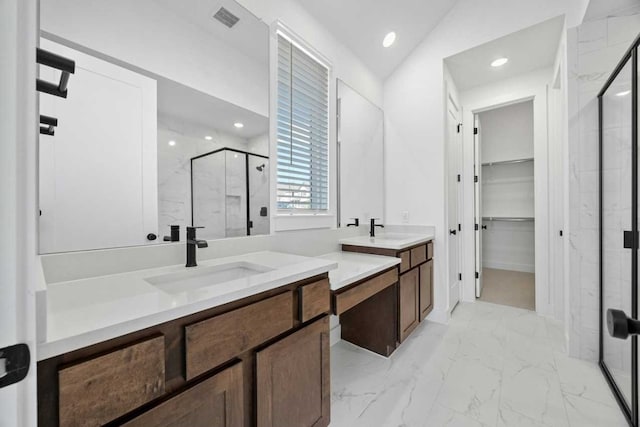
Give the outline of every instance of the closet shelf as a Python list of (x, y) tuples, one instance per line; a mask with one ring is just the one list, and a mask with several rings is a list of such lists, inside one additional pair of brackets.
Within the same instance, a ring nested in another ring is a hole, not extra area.
[(534, 217), (510, 217), (506, 216), (502, 217), (503, 216), (499, 217), (483, 217), (483, 221), (495, 221), (516, 222), (525, 222), (534, 221)]
[(487, 184), (485, 185), (494, 184), (506, 184), (521, 183), (534, 182), (534, 176), (529, 176), (531, 177), (514, 178), (494, 179), (482, 180), (482, 184)]
[(491, 166), (498, 165), (515, 164), (529, 162), (533, 162), (534, 158), (532, 157), (530, 158), (524, 158), (509, 160), (490, 162), (482, 163), (482, 166)]

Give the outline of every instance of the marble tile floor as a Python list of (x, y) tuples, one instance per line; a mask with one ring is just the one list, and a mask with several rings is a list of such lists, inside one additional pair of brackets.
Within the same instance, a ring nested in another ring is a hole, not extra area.
[(332, 404), (331, 427), (440, 427), (444, 426), (539, 427), (621, 427), (627, 424), (597, 366), (592, 363), (568, 357), (565, 352), (561, 325), (527, 310), (482, 302), (459, 304), (455, 309), (449, 326), (424, 321), (406, 342), (388, 359), (341, 341), (332, 348)]

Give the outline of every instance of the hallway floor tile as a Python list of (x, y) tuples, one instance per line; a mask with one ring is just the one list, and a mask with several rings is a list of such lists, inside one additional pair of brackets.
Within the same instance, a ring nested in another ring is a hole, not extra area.
[(406, 342), (388, 359), (341, 341), (332, 348), (332, 427), (441, 427), (445, 426), (538, 427), (623, 427), (627, 424), (597, 366), (592, 363), (568, 357), (564, 349), (561, 325), (527, 310), (481, 302), (470, 304), (458, 304), (449, 326), (424, 321)]

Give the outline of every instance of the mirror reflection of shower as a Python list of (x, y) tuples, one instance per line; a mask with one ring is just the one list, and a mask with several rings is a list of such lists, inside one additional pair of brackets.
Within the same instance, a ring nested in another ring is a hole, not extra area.
[(268, 157), (229, 148), (222, 148), (191, 159), (192, 209), (192, 225), (206, 227), (198, 233), (201, 238), (208, 239), (266, 234), (270, 232), (268, 215), (269, 193), (269, 183), (268, 176), (265, 172), (268, 167)]

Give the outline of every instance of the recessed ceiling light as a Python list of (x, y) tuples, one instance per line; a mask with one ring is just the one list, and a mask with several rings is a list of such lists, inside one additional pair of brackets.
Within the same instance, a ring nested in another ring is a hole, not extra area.
[(396, 33), (392, 31), (392, 32), (387, 33), (383, 40), (382, 45), (383, 43), (383, 47), (387, 48), (394, 44), (394, 43), (396, 39)]
[(209, 140), (209, 141), (213, 139), (212, 136), (206, 135), (208, 136), (203, 137), (206, 139), (204, 140)]
[(169, 146), (174, 146), (176, 145), (176, 141), (175, 140), (171, 140), (168, 142)]
[(243, 128), (244, 126), (244, 124), (240, 122), (236, 122), (235, 124), (234, 122), (234, 126), (239, 129)]
[(616, 96), (620, 97), (625, 96), (631, 93), (631, 90), (625, 90), (627, 91), (623, 91), (616, 94)]
[(491, 64), (492, 67), (499, 67), (505, 65), (509, 60), (510, 59), (506, 58), (502, 57), (504, 58), (499, 58), (493, 61)]

